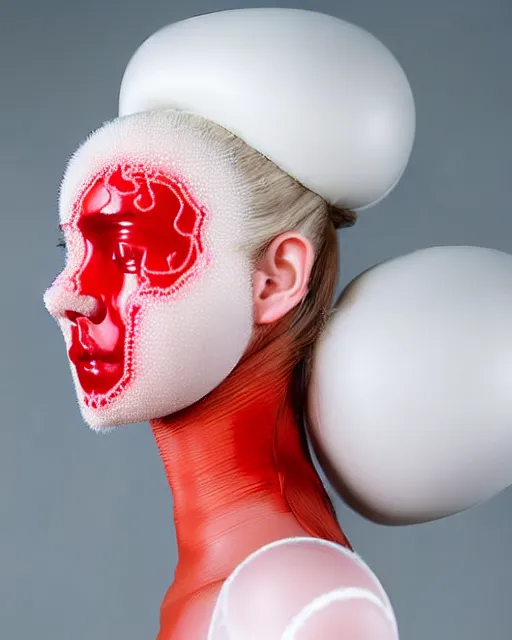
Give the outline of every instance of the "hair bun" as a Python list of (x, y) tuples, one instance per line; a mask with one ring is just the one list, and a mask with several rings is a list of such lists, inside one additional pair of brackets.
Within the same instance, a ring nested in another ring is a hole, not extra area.
[(357, 216), (356, 212), (350, 209), (346, 209), (334, 207), (330, 207), (329, 212), (329, 216), (335, 228), (335, 229), (339, 229), (353, 226), (357, 220)]

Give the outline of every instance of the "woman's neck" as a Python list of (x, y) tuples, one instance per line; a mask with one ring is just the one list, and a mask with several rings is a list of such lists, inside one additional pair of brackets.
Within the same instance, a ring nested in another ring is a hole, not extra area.
[(291, 403), (292, 367), (286, 364), (282, 345), (274, 344), (246, 358), (224, 382), (206, 398), (189, 408), (165, 419), (155, 420), (151, 424), (174, 498), (174, 518), (177, 536), (178, 564), (175, 576), (175, 591), (189, 593), (208, 584), (226, 579), (233, 569), (252, 552), (265, 544), (285, 537), (307, 535), (326, 537), (344, 544), (348, 544), (337, 524), (332, 508), (303, 444)]

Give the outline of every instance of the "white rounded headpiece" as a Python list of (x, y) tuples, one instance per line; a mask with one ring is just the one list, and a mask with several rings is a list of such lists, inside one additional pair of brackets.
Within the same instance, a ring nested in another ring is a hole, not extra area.
[(122, 82), (119, 111), (121, 116), (143, 111), (172, 109), (188, 111), (221, 125), (271, 160), (284, 171), (335, 206), (362, 209), (376, 203), (391, 191), (405, 170), (413, 143), (415, 128), (415, 108), (411, 90), (403, 70), (388, 49), (369, 33), (337, 18), (315, 12), (290, 9), (263, 8), (225, 11), (194, 17), (161, 29), (142, 44), (129, 63)]

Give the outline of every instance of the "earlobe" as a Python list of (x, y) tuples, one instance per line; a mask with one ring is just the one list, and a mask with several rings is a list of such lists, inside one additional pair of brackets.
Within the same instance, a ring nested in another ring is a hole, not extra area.
[(307, 293), (310, 275), (314, 259), (314, 251), (310, 240), (299, 234), (293, 233), (287, 233), (279, 236), (273, 240), (256, 266), (253, 288), (254, 298), (254, 312), (256, 324), (269, 324), (280, 319), (300, 303)]

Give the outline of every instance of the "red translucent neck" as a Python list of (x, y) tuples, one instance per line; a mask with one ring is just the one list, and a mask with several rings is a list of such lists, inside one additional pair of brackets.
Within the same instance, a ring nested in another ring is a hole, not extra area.
[[(235, 567), (251, 553), (265, 544), (284, 537), (312, 535), (350, 546), (336, 520), (333, 508), (309, 457), (293, 411), (291, 400), (291, 368), (279, 360), (279, 348), (260, 352), (244, 361), (225, 382), (206, 398), (178, 414), (151, 423), (174, 499), (174, 515), (179, 559), (174, 584), (167, 594), (162, 611), (162, 624), (172, 624), (173, 603), (215, 581), (223, 582)], [(164, 611), (169, 611), (166, 621)]]

